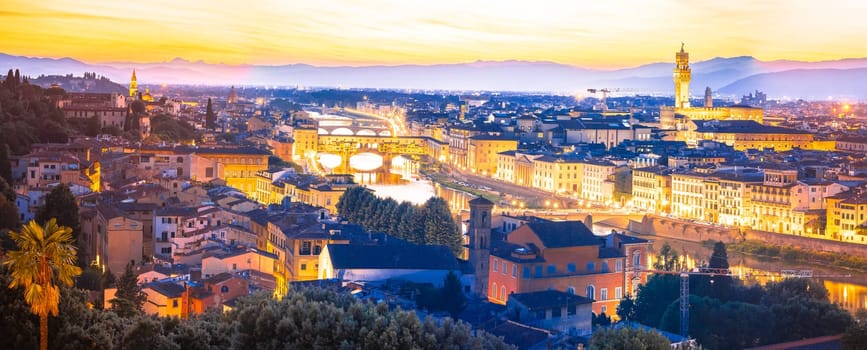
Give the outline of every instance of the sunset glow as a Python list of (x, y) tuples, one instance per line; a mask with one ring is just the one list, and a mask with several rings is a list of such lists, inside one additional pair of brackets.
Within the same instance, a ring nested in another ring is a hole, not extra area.
[(691, 1), (617, 1), (595, 2), (569, 1), (397, 1), (381, 0), (359, 1), (175, 1), (157, 0), (142, 2), (84, 0), (77, 2), (4, 0), (0, 16), (0, 51), (8, 54), (51, 57), (71, 57), (89, 62), (153, 62), (170, 60), (176, 57), (213, 63), (248, 64), (308, 63), (317, 65), (428, 64), (466, 62), (481, 60), (538, 60), (605, 68), (621, 67), (668, 60), (681, 41), (686, 41), (698, 60), (721, 56), (752, 55), (764, 60), (787, 59), (812, 61), (867, 56), (867, 50), (861, 44), (867, 35), (867, 23), (860, 18), (867, 10), (867, 3), (860, 1), (762, 1), (695, 2)]

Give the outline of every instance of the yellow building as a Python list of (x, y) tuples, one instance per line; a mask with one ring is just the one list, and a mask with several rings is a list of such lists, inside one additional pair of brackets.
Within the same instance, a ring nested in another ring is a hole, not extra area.
[(689, 121), (698, 120), (750, 120), (761, 124), (763, 120), (763, 109), (742, 105), (728, 107), (712, 107), (712, 101), (703, 107), (694, 107), (690, 105), (690, 97), (689, 86), (691, 79), (691, 69), (689, 65), (689, 55), (682, 45), (681, 50), (676, 53), (676, 60), (673, 72), (673, 78), (675, 94), (675, 105), (671, 107), (661, 107), (660, 112), (660, 124), (662, 129), (671, 130), (684, 130)]
[(830, 239), (862, 244), (867, 244), (867, 217), (867, 198), (861, 189), (857, 189), (838, 194), (833, 196), (826, 197), (826, 202), (827, 206), (826, 213), (826, 219), (825, 237)]
[(216, 162), (219, 169), (217, 173), (218, 177), (226, 182), (226, 185), (240, 190), (252, 198), (255, 198), (256, 194), (257, 173), (268, 168), (268, 160), (269, 152), (253, 148), (243, 147), (239, 148), (198, 148), (194, 150), (195, 154), (203, 158)]
[(606, 161), (582, 160), (582, 172), (580, 190), (580, 198), (601, 203), (613, 200), (614, 188), (614, 183), (610, 178), (616, 171), (618, 167), (616, 164)]
[(282, 181), (278, 181), (283, 174), (285, 174), (286, 170), (263, 170), (256, 173), (256, 193), (253, 199), (265, 205), (276, 204), (281, 204), (285, 195), (284, 184)]
[(584, 163), (578, 160), (571, 160), (549, 156), (544, 156), (533, 159), (533, 168), (532, 187), (540, 189), (544, 191), (562, 195), (579, 196), (581, 192), (581, 186), (584, 168)]
[(780, 233), (803, 234), (807, 216), (805, 211), (797, 210), (793, 200), (796, 194), (794, 190), (797, 184), (797, 169), (765, 169), (763, 183), (751, 186), (750, 208), (751, 212), (750, 218), (752, 222), (751, 227), (757, 230)]
[(670, 169), (662, 166), (655, 166), (651, 167), (643, 168), (633, 170), (632, 183), (632, 202), (634, 207), (652, 212), (667, 213), (670, 208), (672, 182)]
[(766, 126), (753, 121), (729, 120), (725, 121), (717, 120), (693, 120), (686, 131), (678, 132), (678, 138), (692, 146), (697, 145), (700, 140), (707, 140), (720, 142), (733, 147), (736, 151), (742, 151), (750, 149), (773, 149), (778, 152), (791, 150), (795, 148), (807, 149), (813, 141), (813, 134), (805, 131), (780, 127)]
[(517, 140), (500, 136), (486, 135), (477, 135), (469, 138), (469, 143), (467, 152), (469, 169), (474, 173), (484, 176), (494, 177), (497, 171), (497, 155), (502, 152), (517, 149)]
[(129, 87), (129, 96), (131, 100), (136, 98), (137, 96), (137, 80), (135, 72), (135, 68), (132, 73), (131, 79)]
[(717, 223), (729, 226), (750, 226), (751, 195), (752, 187), (762, 183), (762, 173), (756, 172), (748, 173), (740, 172), (742, 173), (715, 174), (719, 182), (718, 204), (719, 206)]
[(515, 183), (515, 173), (516, 151), (512, 150), (508, 151), (504, 151), (497, 154), (497, 169), (495, 175), (496, 179), (510, 183)]
[(705, 194), (705, 186), (704, 181), (707, 174), (691, 172), (689, 173), (679, 173), (671, 175), (671, 213), (674, 217), (691, 220), (704, 220)]
[(292, 160), (296, 161), (311, 157), (318, 151), (319, 139), (318, 128), (295, 127), (292, 136), (294, 140), (292, 147)]

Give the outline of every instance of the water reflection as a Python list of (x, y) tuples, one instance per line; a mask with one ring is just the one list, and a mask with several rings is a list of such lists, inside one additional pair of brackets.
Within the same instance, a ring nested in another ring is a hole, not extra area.
[[(816, 276), (830, 276), (828, 277), (815, 277), (820, 280), (828, 291), (830, 301), (853, 313), (860, 308), (867, 308), (867, 274), (861, 272), (816, 265), (790, 263), (779, 260), (764, 259), (729, 251), (728, 259), (732, 272), (738, 275), (748, 285), (756, 284), (763, 285), (770, 281), (777, 281), (781, 279), (780, 272), (786, 270), (810, 270)], [(654, 262), (658, 259), (657, 254), (665, 243), (669, 243), (673, 249), (679, 253), (681, 262), (688, 268), (706, 265), (712, 253), (712, 249), (696, 243), (653, 237), (653, 245), (652, 250), (647, 259), (647, 266), (653, 266)]]

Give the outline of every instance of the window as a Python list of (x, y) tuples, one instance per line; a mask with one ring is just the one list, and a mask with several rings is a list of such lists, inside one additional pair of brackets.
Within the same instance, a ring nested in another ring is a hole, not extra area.
[(494, 259), (493, 266), (493, 270), (494, 272), (498, 272), (499, 266), (499, 261), (498, 259)]
[(606, 288), (602, 288), (600, 294), (600, 300), (608, 300), (608, 289)]
[(618, 262), (614, 263), (614, 271), (621, 272), (619, 271), (623, 271), (623, 260), (617, 259), (617, 261)]
[(592, 285), (590, 285), (586, 287), (586, 293), (585, 297), (586, 297), (592, 300), (595, 300), (595, 287)]
[(228, 286), (222, 286), (221, 289), (221, 293), (228, 293), (229, 291), (229, 290)]
[(575, 264), (573, 263), (568, 263), (567, 266), (567, 271), (571, 273), (572, 273), (576, 272), (577, 268)]
[(562, 308), (558, 307), (556, 307), (552, 309), (552, 318), (557, 318), (562, 316)]
[(576, 314), (576, 305), (572, 304), (568, 304), (570, 305), (567, 305), (567, 315), (571, 316)]
[(543, 267), (540, 265), (536, 266), (535, 267), (534, 276), (537, 277), (541, 277), (542, 275)]
[(302, 269), (300, 270), (306, 270), (307, 268), (307, 264), (301, 264), (300, 268)]
[(633, 254), (633, 266), (640, 266), (641, 264), (641, 254), (639, 250), (635, 250)]
[(601, 312), (602, 314), (606, 314), (607, 316), (607, 306), (603, 305), (602, 307), (601, 305)]
[(573, 286), (569, 286), (566, 291), (566, 293), (574, 295), (575, 293), (575, 288)]
[(235, 270), (237, 270), (237, 264), (235, 263), (232, 264), (232, 269)]
[(556, 265), (552, 264), (551, 264), (547, 266), (546, 273), (549, 274), (555, 274), (556, 272)]
[(615, 299), (621, 299), (622, 297), (622, 288), (620, 287), (616, 287), (615, 290)]
[(595, 263), (593, 262), (588, 262), (586, 266), (588, 272), (594, 272), (595, 270)]
[(507, 262), (503, 261), (502, 266), (502, 267), (501, 271), (503, 275), (506, 275), (508, 272), (507, 266), (508, 266)]
[(513, 264), (512, 267), (512, 277), (515, 278), (517, 277), (517, 271), (518, 269), (516, 264)]
[(530, 267), (526, 266), (524, 266), (522, 270), (522, 278), (531, 278)]
[(602, 262), (601, 268), (601, 272), (605, 273), (609, 272), (609, 266), (607, 262)]
[(506, 288), (505, 286), (501, 286), (500, 293), (500, 300), (506, 300)]
[(172, 306), (175, 308), (177, 308), (179, 304), (178, 305), (178, 301), (177, 299), (173, 299), (172, 302)]
[(497, 288), (497, 284), (495, 283), (493, 283), (491, 291), (491, 296), (492, 298), (496, 298)]

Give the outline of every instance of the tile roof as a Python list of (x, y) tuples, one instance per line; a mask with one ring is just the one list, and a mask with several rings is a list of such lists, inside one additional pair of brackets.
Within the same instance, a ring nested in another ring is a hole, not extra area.
[(546, 248), (561, 248), (565, 247), (601, 245), (602, 242), (600, 238), (596, 236), (580, 221), (564, 221), (560, 222), (546, 221), (531, 222), (526, 224), (539, 238)]
[(412, 244), (402, 245), (361, 245), (339, 244), (329, 244), (327, 247), (332, 264), (335, 269), (418, 269), (441, 270), (458, 270), (457, 259), (448, 247), (436, 245), (416, 245)]
[(593, 300), (577, 295), (555, 290), (547, 290), (534, 292), (513, 294), (508, 298), (514, 300), (527, 308), (531, 310), (544, 310), (567, 305), (591, 304)]

